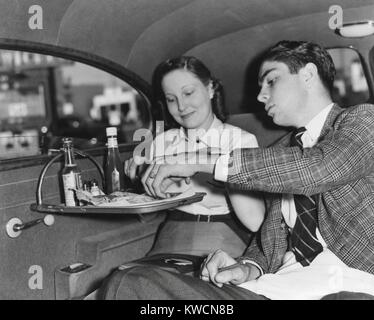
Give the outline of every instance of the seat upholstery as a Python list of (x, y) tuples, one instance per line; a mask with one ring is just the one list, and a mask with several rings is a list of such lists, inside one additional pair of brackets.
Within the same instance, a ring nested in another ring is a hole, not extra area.
[(242, 129), (255, 135), (258, 141), (260, 147), (267, 147), (269, 146), (283, 136), (288, 132), (288, 130), (277, 126), (272, 123), (271, 119), (264, 114), (243, 113), (239, 114), (228, 115), (227, 123), (236, 126)]

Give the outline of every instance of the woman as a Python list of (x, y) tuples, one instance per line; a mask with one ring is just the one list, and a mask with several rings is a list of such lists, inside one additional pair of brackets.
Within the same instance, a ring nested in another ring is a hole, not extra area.
[[(158, 135), (153, 142), (153, 159), (177, 159), (175, 156), (185, 153), (194, 153), (207, 156), (209, 152), (227, 153), (236, 148), (245, 148), (258, 147), (255, 136), (236, 127), (224, 123), (225, 119), (223, 104), (223, 89), (219, 82), (211, 76), (210, 72), (202, 62), (193, 57), (182, 56), (174, 59), (170, 59), (162, 63), (156, 68), (153, 78), (153, 88), (155, 97), (162, 109), (165, 126), (168, 130)], [(177, 181), (168, 188), (167, 192), (183, 192), (189, 189), (195, 192), (205, 192), (206, 196), (201, 202), (190, 204), (169, 212), (168, 217), (159, 231), (154, 246), (149, 254), (164, 253), (180, 253), (203, 256), (219, 248), (235, 256), (240, 256), (248, 244), (250, 233), (247, 229), (253, 232), (258, 230), (263, 220), (265, 211), (264, 202), (260, 194), (239, 191), (230, 189), (228, 185), (216, 181), (204, 174), (199, 174), (186, 181)], [(138, 168), (133, 158), (125, 162), (125, 174), (134, 180)], [(147, 193), (151, 193), (147, 185), (150, 179), (142, 179), (143, 185)], [(145, 176), (149, 175), (146, 170)]]

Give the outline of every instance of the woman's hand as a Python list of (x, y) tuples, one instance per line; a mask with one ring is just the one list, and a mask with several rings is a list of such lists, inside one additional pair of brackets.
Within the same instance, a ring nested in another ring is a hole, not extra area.
[(129, 177), (132, 182), (136, 181), (136, 179), (139, 179), (141, 175), (145, 170), (147, 166), (146, 161), (145, 163), (146, 158), (136, 156), (133, 158), (127, 159), (124, 163), (124, 171), (125, 175)]

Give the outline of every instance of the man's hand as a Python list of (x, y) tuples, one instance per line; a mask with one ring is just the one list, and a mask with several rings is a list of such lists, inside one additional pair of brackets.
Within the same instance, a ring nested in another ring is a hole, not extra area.
[(205, 155), (205, 157), (200, 157), (200, 154), (196, 153), (181, 153), (171, 156), (158, 157), (147, 168), (142, 177), (141, 181), (147, 193), (152, 196), (158, 198), (166, 198), (165, 190), (173, 183), (185, 179), (188, 184), (189, 182), (189, 178), (198, 172), (202, 172), (214, 174), (214, 170), (215, 164), (220, 154)]
[(147, 193), (148, 194), (156, 198), (167, 198), (167, 194), (165, 192), (170, 185), (178, 181), (189, 178), (199, 171), (199, 167), (196, 165), (179, 165), (177, 164), (173, 165), (152, 163), (147, 169), (143, 175), (141, 181)]
[[(165, 190), (173, 183), (175, 183), (176, 179), (182, 180), (188, 178), (192, 176), (198, 172), (204, 172), (213, 174), (214, 168), (214, 164), (162, 164), (152, 163), (147, 169), (144, 174), (141, 180), (144, 187), (147, 193), (152, 196), (158, 198), (166, 198)], [(188, 183), (188, 179), (185, 181)]]
[(259, 270), (255, 266), (248, 264), (244, 265), (242, 264), (238, 264), (237, 261), (230, 256), (225, 252), (219, 249), (213, 253), (209, 254), (205, 260), (202, 266), (201, 275), (201, 279), (205, 281), (209, 281), (213, 282), (216, 286), (221, 287), (225, 284), (231, 284), (238, 285), (244, 282), (255, 279), (259, 276)]

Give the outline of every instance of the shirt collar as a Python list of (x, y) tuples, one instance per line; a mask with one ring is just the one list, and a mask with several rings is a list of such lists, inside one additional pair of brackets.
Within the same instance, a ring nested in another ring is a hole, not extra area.
[[(196, 139), (192, 138), (192, 140), (197, 141), (199, 140), (200, 141), (204, 144), (205, 143), (206, 145), (208, 141), (207, 137), (211, 135), (212, 133), (212, 131), (220, 131), (223, 127), (223, 122), (214, 115), (213, 121), (209, 128), (203, 135), (199, 136), (196, 133)], [(180, 127), (179, 134), (181, 139), (191, 140), (191, 138), (187, 138), (187, 135), (186, 130), (184, 127)], [(198, 130), (194, 131), (197, 133), (200, 131)]]
[(334, 103), (331, 103), (323, 109), (305, 126), (306, 130), (305, 134), (303, 136), (306, 134), (310, 137), (311, 140), (316, 141), (319, 137), (321, 133), (324, 124), (327, 118), (329, 113), (334, 105)]

